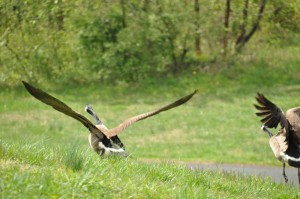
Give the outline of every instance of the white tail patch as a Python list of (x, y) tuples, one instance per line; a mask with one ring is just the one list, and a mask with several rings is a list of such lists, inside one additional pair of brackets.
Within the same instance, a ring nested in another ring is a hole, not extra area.
[(102, 142), (99, 142), (99, 147), (105, 150), (104, 155), (111, 155), (111, 153), (125, 153), (123, 152), (127, 153), (123, 150), (125, 149), (120, 148), (118, 149), (106, 147)]

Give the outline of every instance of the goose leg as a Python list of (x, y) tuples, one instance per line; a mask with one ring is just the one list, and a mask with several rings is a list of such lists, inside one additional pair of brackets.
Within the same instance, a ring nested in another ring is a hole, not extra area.
[(300, 184), (300, 168), (298, 168), (298, 176), (299, 186)]
[[(283, 176), (285, 180), (285, 183), (289, 182), (288, 181), (288, 179), (285, 172), (285, 163), (283, 163)], [(299, 175), (299, 168), (298, 170), (298, 177)]]

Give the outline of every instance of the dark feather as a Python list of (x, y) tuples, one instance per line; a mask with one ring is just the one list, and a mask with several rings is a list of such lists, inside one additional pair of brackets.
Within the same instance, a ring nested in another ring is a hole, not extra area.
[(261, 120), (264, 124), (266, 126), (270, 128), (277, 128), (278, 124), (280, 123), (283, 128), (285, 128), (286, 120), (285, 116), (282, 110), (269, 100), (262, 94), (261, 93), (257, 93), (257, 96), (255, 97), (257, 101), (260, 105), (254, 105), (257, 110), (260, 112), (256, 113), (257, 116), (263, 117), (263, 119)]
[(256, 115), (261, 117), (264, 116), (268, 116), (272, 113), (269, 111), (265, 111), (267, 112), (257, 112)]
[(257, 110), (264, 111), (268, 111), (270, 110), (266, 107), (262, 107), (255, 104), (254, 105)]
[(86, 118), (73, 110), (65, 104), (59, 100), (39, 89), (32, 86), (26, 82), (22, 81), (25, 87), (29, 93), (37, 99), (41, 101), (46, 104), (51, 106), (58, 111), (63, 113), (79, 121), (93, 133), (96, 134), (99, 139), (103, 139), (108, 140), (104, 134), (92, 123)]
[(185, 103), (193, 97), (197, 92), (197, 90), (194, 91), (194, 92), (186, 96), (179, 99), (172, 103), (158, 109), (157, 110), (141, 114), (130, 118), (124, 121), (119, 125), (116, 127), (112, 129), (109, 129), (109, 135), (114, 136), (121, 132), (128, 127), (135, 123), (139, 121), (150, 117), (158, 114), (161, 112), (166, 111), (170, 109), (174, 108), (181, 105)]

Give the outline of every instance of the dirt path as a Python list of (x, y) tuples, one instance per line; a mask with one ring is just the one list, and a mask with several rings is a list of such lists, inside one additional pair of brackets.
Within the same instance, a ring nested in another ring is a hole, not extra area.
[[(284, 181), (282, 173), (282, 167), (266, 166), (249, 165), (229, 164), (220, 164), (210, 163), (206, 164), (196, 163), (186, 163), (189, 168), (194, 169), (208, 170), (219, 171), (231, 172), (235, 172), (239, 173), (243, 175), (254, 175), (259, 176), (263, 178), (270, 177), (272, 181), (284, 183)], [(288, 183), (295, 186), (298, 186), (298, 172), (297, 168), (289, 167), (291, 166), (286, 166), (286, 174), (288, 178)]]

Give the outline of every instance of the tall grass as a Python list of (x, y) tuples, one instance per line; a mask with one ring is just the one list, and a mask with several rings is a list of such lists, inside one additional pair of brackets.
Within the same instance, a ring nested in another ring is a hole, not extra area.
[[(48, 148), (44, 146), (39, 149), (34, 146), (23, 146), (11, 148), (6, 144), (4, 144), (5, 151), (7, 152), (1, 160), (1, 183), (5, 185), (1, 187), (2, 195), (6, 198), (39, 198), (43, 197), (66, 198), (106, 198), (111, 197), (126, 198), (130, 197), (137, 198), (297, 198), (299, 193), (297, 188), (288, 186), (283, 184), (276, 184), (267, 179), (264, 180), (256, 177), (245, 177), (235, 174), (229, 174), (221, 172), (214, 173), (209, 171), (191, 170), (182, 165), (176, 165), (169, 162), (148, 164), (139, 162), (134, 158), (125, 159), (117, 157), (107, 158), (100, 158), (91, 152), (89, 153), (80, 149), (76, 150), (77, 157), (81, 157), (81, 169), (72, 169), (75, 164), (71, 163), (71, 169), (65, 166), (65, 160), (61, 159), (61, 154), (57, 153), (53, 154), (53, 160), (59, 160), (55, 162), (49, 162)], [(19, 156), (12, 156), (24, 150), (28, 152), (26, 160)], [(37, 151), (40, 151), (40, 161), (38, 162), (32, 160)], [(61, 150), (67, 152), (71, 149), (67, 147)], [(26, 150), (29, 148), (33, 150)]]
[(65, 156), (64, 158), (64, 162), (67, 168), (69, 168), (73, 170), (74, 171), (78, 171), (82, 169), (83, 163), (83, 157), (81, 152), (80, 154), (78, 147), (77, 149), (76, 145), (72, 145), (74, 146), (69, 146)]

